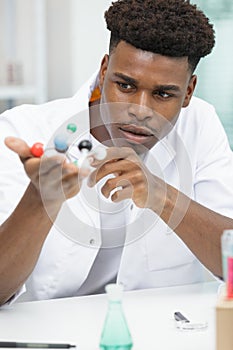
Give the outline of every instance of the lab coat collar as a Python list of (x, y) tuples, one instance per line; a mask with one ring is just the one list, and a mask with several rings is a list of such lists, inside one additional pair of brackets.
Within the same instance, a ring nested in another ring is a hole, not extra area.
[(166, 168), (173, 160), (175, 158), (176, 152), (171, 142), (170, 141), (168, 136), (158, 142), (148, 153), (144, 161), (145, 165), (147, 166), (150, 171), (159, 176), (162, 177), (163, 172)]
[(93, 91), (99, 84), (99, 71), (96, 71), (89, 79), (73, 97), (74, 100), (78, 102), (79, 106), (79, 110), (86, 109), (87, 109), (89, 105), (89, 101), (91, 97)]
[[(98, 195), (96, 190), (89, 188), (85, 180), (78, 195), (66, 201), (56, 221), (56, 226), (61, 230), (72, 240), (77, 242), (82, 245), (95, 248), (101, 246), (100, 225), (100, 220), (98, 202)], [(70, 112), (75, 110), (79, 111), (63, 123), (57, 131), (58, 134), (63, 132), (68, 122), (77, 124), (78, 131), (69, 137), (69, 142), (75, 145), (84, 139), (91, 139), (90, 131), (89, 108), (89, 100), (93, 90), (98, 84), (98, 75), (96, 72), (73, 97), (72, 100), (72, 108)], [(47, 147), (53, 147), (53, 139), (51, 139)], [(80, 227), (79, 232), (78, 233), (76, 227)]]

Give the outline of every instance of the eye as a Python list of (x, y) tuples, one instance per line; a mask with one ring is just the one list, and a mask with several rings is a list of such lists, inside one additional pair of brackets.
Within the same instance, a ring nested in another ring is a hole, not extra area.
[(126, 91), (132, 90), (134, 87), (130, 84), (121, 82), (117, 82), (117, 84), (121, 90)]
[(154, 92), (154, 95), (158, 96), (164, 99), (167, 99), (173, 96), (172, 94), (168, 93), (165, 91), (161, 91), (163, 90)]

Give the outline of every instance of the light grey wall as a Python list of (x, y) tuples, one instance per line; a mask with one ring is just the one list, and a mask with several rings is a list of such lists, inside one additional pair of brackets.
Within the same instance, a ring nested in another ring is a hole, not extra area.
[(104, 17), (104, 12), (111, 4), (111, 0), (100, 0), (96, 1), (90, 0), (47, 0), (47, 11), (48, 15), (47, 20), (48, 42), (48, 83), (49, 99), (70, 96), (74, 94), (77, 90), (92, 74), (99, 66), (102, 58), (108, 49), (108, 44), (109, 32), (106, 28)]
[(104, 17), (104, 12), (112, 2), (109, 0), (97, 0), (99, 1), (88, 0), (84, 1), (80, 0), (71, 0), (71, 21), (72, 25), (71, 32), (72, 66), (73, 77), (72, 78), (72, 91), (75, 92), (80, 85), (87, 80), (90, 76), (99, 66), (102, 58), (108, 49), (108, 44), (109, 32), (106, 28)]
[(62, 97), (72, 96), (72, 81), (73, 77), (72, 72), (72, 66), (71, 29), (72, 25), (71, 20), (71, 8), (72, 0), (47, 0), (47, 51), (48, 73), (48, 99), (50, 100)]
[[(48, 88), (48, 100), (70, 96), (80, 87), (99, 66), (101, 59), (107, 50), (109, 33), (106, 27), (104, 19), (104, 11), (111, 5), (111, 0), (45, 0), (46, 4), (46, 16), (45, 21), (46, 25)], [(23, 82), (26, 84), (32, 84), (35, 78), (35, 61), (36, 59), (34, 23), (36, 14), (33, 12), (34, 0), (0, 0), (0, 28), (1, 32), (0, 43), (0, 85), (4, 84), (6, 74), (5, 69), (7, 61), (6, 52), (9, 43), (13, 43), (15, 47), (14, 59), (21, 64), (23, 76)], [(12, 13), (12, 23), (15, 33), (14, 38), (8, 38), (5, 22), (6, 17), (5, 6), (7, 1), (15, 2), (16, 6), (16, 13), (15, 18)], [(33, 101), (16, 101), (16, 103), (33, 102)]]
[(230, 0), (193, 0), (206, 14), (210, 19), (214, 26), (216, 37), (216, 43), (215, 47), (210, 55), (203, 59), (201, 61), (196, 72), (198, 75), (198, 82), (195, 94), (214, 105), (228, 136), (232, 148), (233, 150), (233, 67), (232, 63), (233, 47), (232, 43), (233, 29), (233, 2)]
[(19, 0), (13, 1), (9, 1), (8, 5), (11, 3), (16, 5), (12, 14), (8, 13), (6, 4), (8, 0), (0, 0), (0, 28), (1, 32), (0, 43), (0, 58), (1, 62), (0, 67), (1, 67), (0, 74), (0, 84), (4, 84), (6, 81), (6, 66), (9, 60), (14, 60), (21, 65), (23, 78), (29, 84), (33, 78), (33, 54), (34, 50), (32, 50), (33, 44), (33, 32), (32, 28), (34, 28), (33, 17), (33, 8), (31, 0), (24, 0), (24, 6), (20, 6)]

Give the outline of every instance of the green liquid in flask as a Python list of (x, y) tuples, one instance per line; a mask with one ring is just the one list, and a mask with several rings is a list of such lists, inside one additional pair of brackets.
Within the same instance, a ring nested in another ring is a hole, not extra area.
[(107, 295), (108, 293), (109, 303), (107, 313), (101, 337), (100, 344), (100, 350), (131, 350), (133, 343), (124, 314), (122, 307), (121, 299), (122, 295), (122, 286), (115, 284), (110, 284), (106, 286)]

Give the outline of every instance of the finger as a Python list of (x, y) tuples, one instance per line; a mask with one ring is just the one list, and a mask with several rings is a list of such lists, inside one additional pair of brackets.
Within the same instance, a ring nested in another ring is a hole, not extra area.
[[(79, 184), (78, 183), (78, 171), (77, 167), (73, 166), (73, 164), (68, 164), (68, 166), (63, 167), (58, 165), (51, 167), (49, 172), (42, 174), (39, 170), (38, 177), (38, 183), (42, 194), (44, 198), (55, 198), (59, 193), (68, 193), (73, 193), (73, 187), (78, 188)], [(64, 194), (64, 198), (67, 196)]]
[(53, 156), (48, 157), (47, 155), (42, 156), (41, 161), (41, 170), (40, 168), (41, 175), (43, 175), (49, 172), (50, 172), (53, 167), (58, 167), (62, 166), (63, 168), (63, 173), (71, 173), (73, 172), (78, 174), (82, 177), (86, 177), (90, 174), (91, 170), (91, 169), (77, 167), (74, 163), (70, 162), (68, 162), (66, 156), (62, 154), (58, 154)]
[(40, 176), (39, 181), (40, 190), (42, 194), (43, 200), (50, 200), (59, 197), (63, 200), (70, 198), (77, 194), (79, 192), (81, 184), (79, 170), (74, 164), (70, 163), (66, 163), (61, 167), (53, 167), (49, 173), (43, 176)]
[(40, 175), (40, 177), (45, 177), (52, 173), (53, 169), (57, 171), (58, 167), (61, 174), (61, 162), (57, 161), (44, 161), (44, 162), (39, 158), (32, 157), (24, 161), (24, 167), (27, 174), (32, 180), (38, 179)]
[[(93, 187), (96, 183), (106, 176), (110, 174), (112, 175), (119, 176), (122, 172), (122, 168), (118, 165), (117, 167), (113, 166), (113, 162), (109, 162), (104, 164), (97, 169), (93, 171), (92, 172), (89, 177), (88, 180), (88, 185), (89, 187)], [(117, 172), (116, 170), (117, 168)]]
[(108, 175), (113, 174), (116, 176), (119, 176), (125, 173), (135, 172), (140, 168), (138, 160), (132, 159), (134, 160), (128, 159), (120, 159), (118, 160), (110, 161), (103, 164), (97, 169), (91, 173), (91, 174), (88, 180), (88, 184), (91, 188), (92, 187), (99, 181), (103, 178)]
[(132, 186), (128, 186), (114, 192), (111, 197), (112, 202), (113, 202), (117, 203), (126, 199), (129, 199), (133, 197), (133, 191)]
[(105, 158), (103, 159), (101, 159), (93, 158), (93, 160), (91, 164), (93, 167), (97, 167), (107, 162), (114, 161), (116, 161), (130, 157), (137, 154), (130, 148), (128, 147), (111, 147), (107, 149)]
[(78, 193), (78, 192), (80, 188), (80, 184), (78, 180), (78, 172), (74, 173), (66, 174), (62, 181), (62, 186), (63, 190), (66, 195), (66, 196), (70, 197)]
[(132, 185), (129, 180), (122, 177), (118, 177), (107, 180), (106, 182), (101, 189), (102, 194), (108, 199), (111, 194), (112, 196), (112, 192), (118, 190), (123, 190), (128, 187), (131, 187), (132, 189)]
[(64, 162), (64, 159), (60, 157), (47, 158), (42, 157), (42, 158), (33, 157), (24, 161), (24, 166), (25, 170), (29, 177), (33, 180), (37, 179), (39, 176), (42, 177), (47, 177), (49, 176), (54, 178), (55, 180), (55, 173), (58, 178), (58, 174), (62, 174), (62, 166)]
[(88, 186), (92, 187), (101, 179), (109, 174), (113, 174), (117, 175), (121, 174), (124, 168), (124, 163), (120, 163), (126, 160), (130, 161), (135, 164), (139, 164), (141, 162), (140, 159), (132, 149), (128, 147), (109, 147), (107, 151), (106, 157), (102, 160), (93, 159), (91, 166), (98, 169), (90, 174), (88, 181)]
[(13, 151), (18, 154), (22, 161), (30, 157), (32, 157), (32, 155), (30, 151), (30, 148), (27, 143), (23, 140), (19, 138), (8, 136), (10, 137), (5, 138), (4, 143), (5, 141), (6, 146)]
[(65, 167), (66, 161), (66, 159), (64, 155), (57, 155), (51, 157), (43, 156), (41, 157), (40, 168), (40, 174), (41, 176), (45, 175), (49, 173), (55, 168), (62, 168), (62, 166)]
[(40, 160), (37, 158), (28, 158), (24, 163), (24, 167), (26, 172), (31, 179), (32, 176), (35, 177), (34, 174), (38, 174), (39, 172), (40, 164)]
[(43, 178), (45, 183), (49, 178), (50, 183), (55, 183), (64, 182), (69, 183), (70, 179), (76, 178), (75, 179), (75, 181), (80, 183), (80, 181), (90, 173), (86, 171), (87, 170), (81, 171), (75, 165), (71, 163), (62, 162), (60, 164), (58, 159), (56, 163), (56, 161), (51, 163), (52, 162), (45, 162), (46, 164), (40, 167), (39, 172), (40, 179), (41, 183)]

